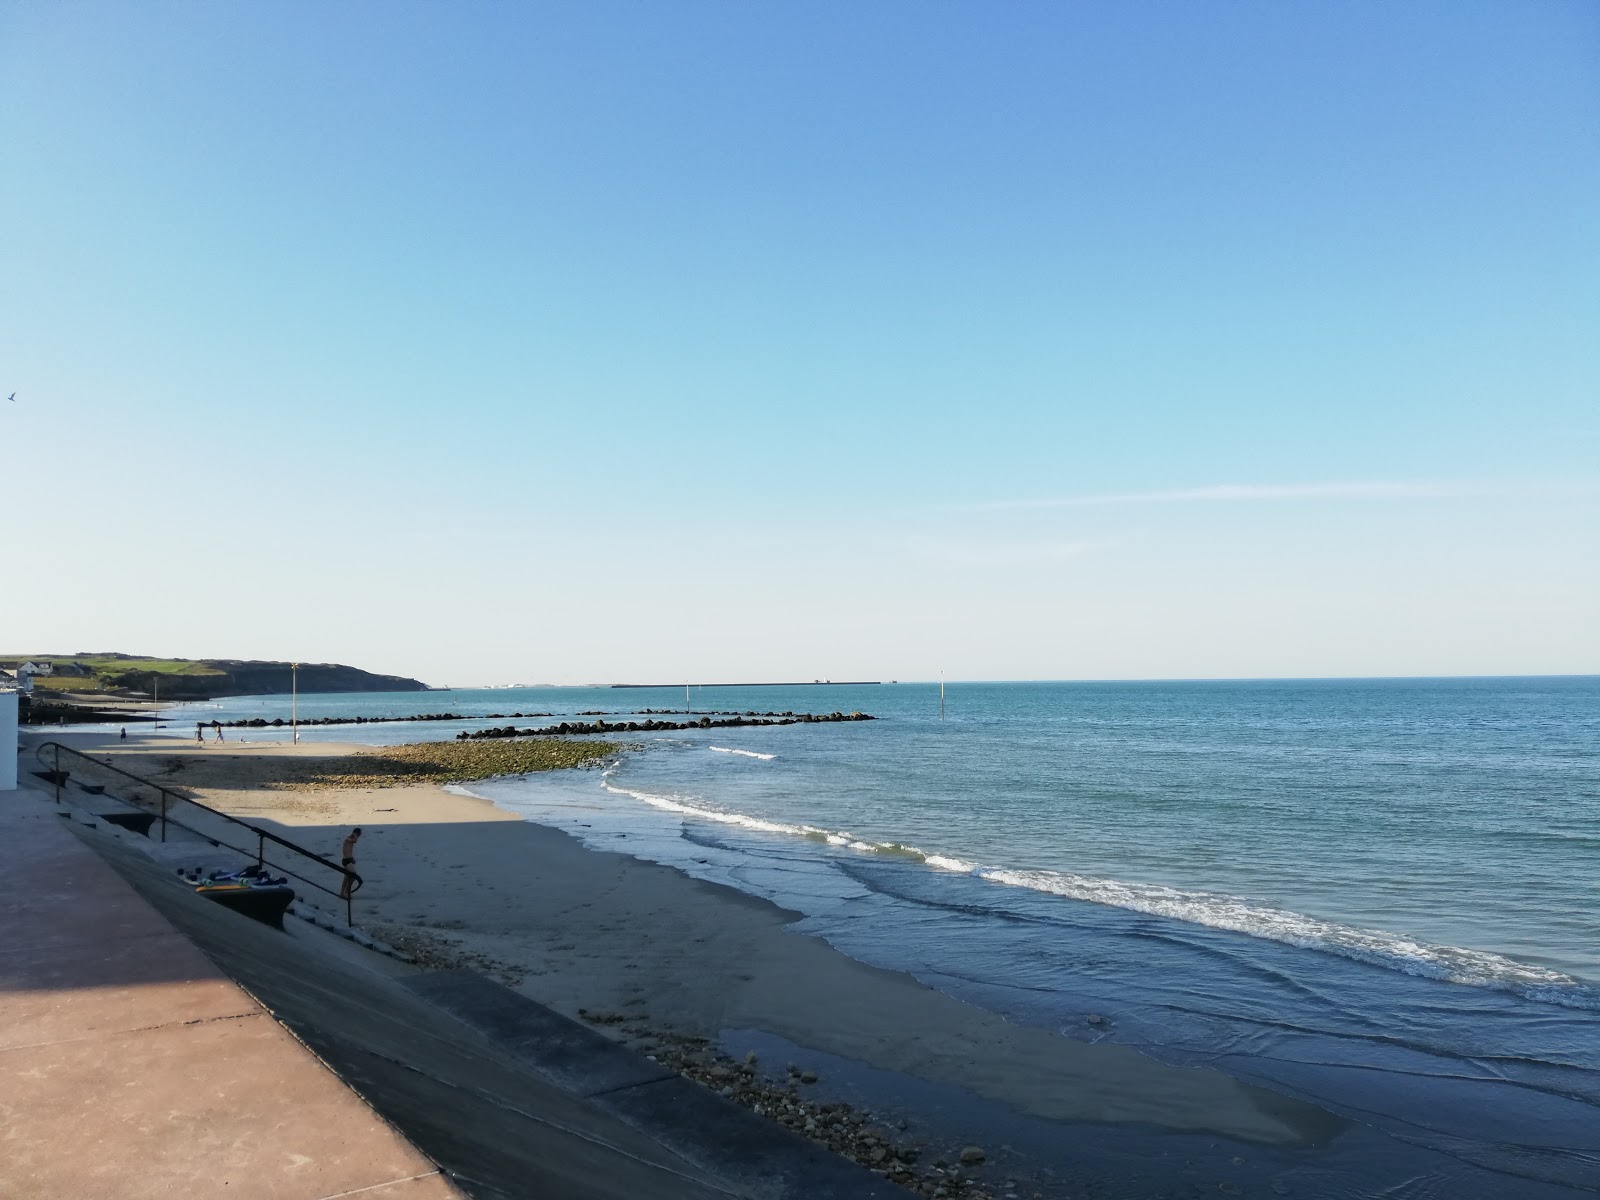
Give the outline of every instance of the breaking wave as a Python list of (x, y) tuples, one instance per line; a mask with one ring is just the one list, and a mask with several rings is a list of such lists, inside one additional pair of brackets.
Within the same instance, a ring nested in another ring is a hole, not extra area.
[(1416, 976), (1515, 993), (1528, 999), (1575, 1009), (1600, 1011), (1600, 990), (1561, 973), (1523, 963), (1489, 952), (1426, 943), (1400, 934), (1358, 928), (1289, 911), (1258, 905), (1233, 896), (1061, 872), (988, 866), (894, 841), (870, 841), (846, 831), (776, 821), (705, 807), (691, 798), (623, 787), (610, 781), (615, 765), (601, 773), (605, 790), (684, 817), (763, 833), (795, 836), (841, 849), (914, 861), (938, 870), (966, 874), (999, 885), (1169, 918), (1327, 953)]
[(1561, 973), (1516, 961), (1494, 953), (1426, 943), (1395, 933), (1357, 928), (1285, 910), (1255, 905), (1237, 897), (1058, 872), (981, 868), (973, 873), (992, 882), (1179, 920), (1333, 954), (1411, 975), (1512, 992), (1533, 1000), (1581, 1009), (1600, 1010), (1600, 991)]

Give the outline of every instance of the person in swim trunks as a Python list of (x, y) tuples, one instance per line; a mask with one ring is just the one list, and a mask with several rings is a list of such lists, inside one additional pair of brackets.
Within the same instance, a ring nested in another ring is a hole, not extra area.
[[(341, 849), (341, 865), (349, 870), (353, 867), (355, 860), (354, 855), (356, 844), (362, 835), (361, 827), (355, 827), (346, 837), (343, 841)], [(351, 893), (352, 881), (350, 876), (346, 874), (343, 878), (340, 894), (340, 899), (348, 899)]]

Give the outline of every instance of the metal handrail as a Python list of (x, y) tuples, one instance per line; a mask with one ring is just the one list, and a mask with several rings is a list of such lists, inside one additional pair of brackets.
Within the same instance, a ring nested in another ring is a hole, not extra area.
[[(160, 794), (161, 841), (165, 842), (168, 825), (193, 833), (214, 845), (247, 855), (254, 853), (258, 866), (269, 866), (345, 902), (347, 923), (353, 925), (353, 894), (364, 884), (360, 875), (274, 833), (215, 809), (153, 781), (55, 741), (46, 741), (35, 747), (35, 757), (45, 766), (44, 750), (54, 750), (52, 777), (56, 802), (60, 804), (64, 778), (60, 765), (62, 752), (129, 779)], [(169, 802), (172, 798), (191, 805), (206, 813), (243, 828), (256, 836), (258, 845), (254, 851), (228, 843), (208, 832), (197, 829), (169, 815)], [(265, 859), (265, 845), (268, 841), (294, 852), (334, 872), (349, 883), (349, 891), (331, 889), (283, 865)], [(123, 800), (138, 807), (146, 807), (139, 800)]]

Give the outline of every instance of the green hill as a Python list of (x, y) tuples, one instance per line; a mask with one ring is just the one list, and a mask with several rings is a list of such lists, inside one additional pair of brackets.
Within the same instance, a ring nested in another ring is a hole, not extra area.
[[(35, 688), (72, 693), (101, 693), (178, 700), (194, 700), (236, 695), (287, 694), (291, 689), (291, 664), (283, 661), (162, 659), (117, 653), (0, 655), (0, 669), (11, 670), (23, 662), (50, 663), (54, 674), (35, 678)], [(297, 689), (306, 693), (427, 690), (426, 685), (416, 679), (372, 673), (342, 664), (299, 663)]]

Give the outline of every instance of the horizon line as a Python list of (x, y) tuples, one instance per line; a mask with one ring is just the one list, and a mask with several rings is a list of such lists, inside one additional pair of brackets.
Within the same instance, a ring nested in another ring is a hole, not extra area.
[[(1117, 676), (1034, 678), (944, 678), (944, 684), (1148, 683), (1215, 683), (1462, 680), (1600, 679), (1600, 671), (1570, 672), (1422, 674), (1380, 675), (1368, 674), (1335, 675), (1157, 676)], [(896, 679), (865, 681), (816, 681), (785, 683), (761, 682), (728, 682), (701, 684), (552, 683), (544, 684), (464, 684), (429, 685), (429, 690), (527, 690), (569, 688), (601, 689), (680, 689), (686, 686), (701, 688), (774, 687), (938, 685), (940, 678)]]

